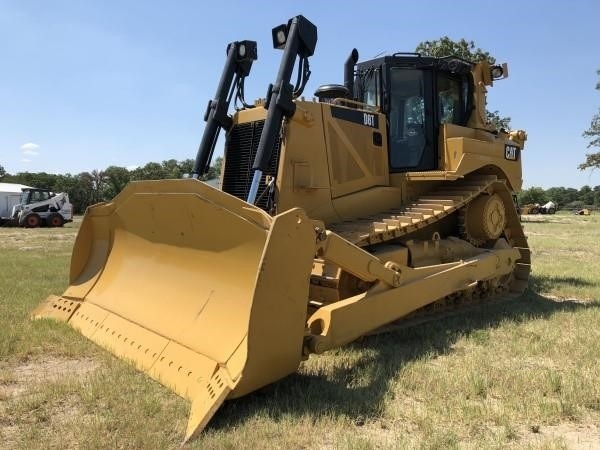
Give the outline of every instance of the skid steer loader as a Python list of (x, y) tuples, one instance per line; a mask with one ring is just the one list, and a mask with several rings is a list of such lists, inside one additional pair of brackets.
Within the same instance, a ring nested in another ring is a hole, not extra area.
[[(283, 49), (281, 67), (265, 98), (250, 106), (244, 99), (244, 81), (257, 57), (256, 41), (236, 41), (227, 46), (227, 59), (214, 99), (210, 101), (205, 116), (206, 124), (191, 179), (132, 182), (112, 201), (88, 208), (73, 249), (69, 286), (61, 296), (50, 296), (33, 312), (34, 317), (51, 317), (65, 322), (192, 402), (185, 441), (201, 431), (225, 399), (237, 398), (296, 371), (302, 360), (348, 342), (399, 319), (458, 304), (524, 291), (530, 268), (530, 252), (511, 196), (521, 188), (521, 154), (526, 136), (523, 131), (494, 131), (485, 121), (485, 90), (507, 74), (507, 67), (476, 64), (455, 57), (439, 58), (399, 53), (359, 63), (355, 48), (344, 65), (344, 85), (323, 85), (316, 92), (319, 101), (300, 97), (310, 76), (309, 63), (317, 42), (317, 28), (301, 15), (272, 30), (274, 48)], [(220, 130), (226, 131), (221, 192), (196, 179), (208, 170)], [(232, 99), (242, 106), (232, 116), (228, 113)], [(297, 63), (297, 84), (289, 83)]]

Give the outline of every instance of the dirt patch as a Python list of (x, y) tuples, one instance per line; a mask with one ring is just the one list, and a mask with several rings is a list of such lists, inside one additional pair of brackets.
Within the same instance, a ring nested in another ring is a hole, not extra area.
[(36, 228), (32, 229), (22, 228), (16, 228), (6, 229), (0, 228), (0, 248), (18, 250), (24, 252), (46, 250), (54, 251), (56, 247), (70, 247), (75, 237), (77, 230), (76, 228)]
[(91, 358), (73, 359), (44, 357), (46, 358), (25, 363), (12, 368), (5, 367), (3, 371), (4, 375), (0, 381), (0, 399), (14, 397), (25, 394), (29, 390), (36, 385), (45, 382), (58, 380), (62, 378), (75, 376), (78, 377), (94, 371), (100, 366), (99, 362)]
[(19, 247), (19, 250), (22, 251), (26, 251), (39, 250), (45, 248), (41, 246), (25, 246), (23, 247)]
[[(67, 392), (53, 397), (50, 390), (43, 387), (47, 383), (60, 383), (64, 380), (73, 379), (80, 381), (100, 367), (100, 362), (91, 358), (46, 357), (15, 365), (4, 364), (0, 363), (0, 440), (2, 449), (15, 449), (30, 448), (29, 439), (36, 439), (28, 435), (28, 430), (34, 427), (46, 435), (49, 447), (57, 447), (52, 443), (60, 442), (64, 448), (74, 448), (76, 435), (71, 432), (72, 424), (90, 420), (82, 408), (78, 397)], [(37, 399), (36, 395), (41, 395), (42, 400)]]
[(559, 440), (563, 442), (568, 449), (573, 450), (596, 450), (600, 449), (600, 427), (594, 424), (577, 424), (568, 423), (552, 426), (529, 427), (521, 432), (521, 442), (540, 446), (548, 442)]

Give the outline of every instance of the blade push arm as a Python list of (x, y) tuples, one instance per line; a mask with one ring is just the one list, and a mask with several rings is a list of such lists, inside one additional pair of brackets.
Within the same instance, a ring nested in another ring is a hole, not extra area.
[(461, 261), (418, 268), (413, 268), (391, 262), (383, 263), (376, 257), (356, 247), (333, 233), (327, 232), (318, 252), (318, 256), (340, 266), (344, 270), (366, 281), (376, 281), (372, 288), (363, 293), (319, 308), (307, 321), (310, 334), (305, 341), (307, 353), (319, 353), (346, 344), (371, 331), (408, 314), (417, 309), (453, 293), (474, 286), (478, 282), (507, 274), (514, 270), (516, 261), (522, 256), (516, 248), (500, 248), (490, 251), (475, 249), (481, 253)]

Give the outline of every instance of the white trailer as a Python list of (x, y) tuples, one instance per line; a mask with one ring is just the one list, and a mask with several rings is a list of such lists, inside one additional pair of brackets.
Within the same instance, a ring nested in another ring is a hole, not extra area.
[(0, 183), (0, 219), (8, 219), (11, 215), (12, 210), (14, 206), (21, 203), (22, 188), (31, 188), (28, 186), (20, 184), (8, 183)]

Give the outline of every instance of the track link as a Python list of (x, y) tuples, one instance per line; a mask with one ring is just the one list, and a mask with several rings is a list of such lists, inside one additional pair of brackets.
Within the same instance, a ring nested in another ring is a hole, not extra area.
[(361, 219), (333, 224), (328, 228), (358, 246), (363, 247), (383, 242), (405, 236), (433, 223), (459, 210), (495, 183), (505, 183), (493, 175), (473, 175), (465, 178), (450, 185), (444, 185), (440, 188), (420, 197), (404, 207), (393, 209)]

